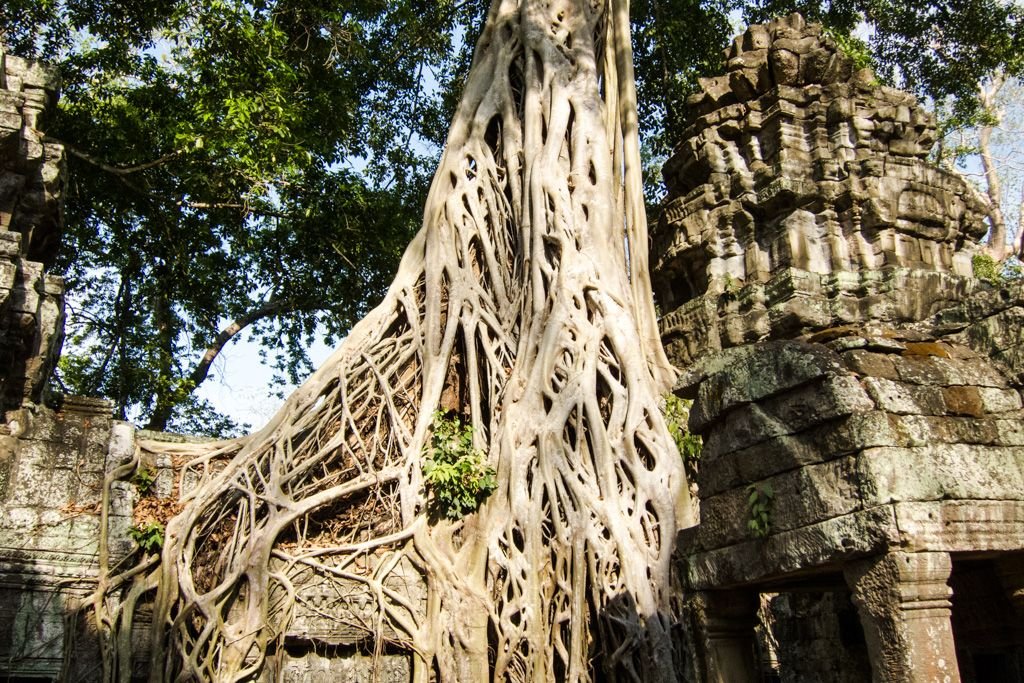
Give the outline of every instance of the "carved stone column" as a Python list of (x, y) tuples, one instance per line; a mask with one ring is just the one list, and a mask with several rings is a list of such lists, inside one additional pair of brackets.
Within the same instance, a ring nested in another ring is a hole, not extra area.
[(948, 584), (952, 561), (947, 553), (907, 553), (897, 552), (850, 564), (843, 569), (866, 636), (874, 682), (899, 681), (909, 683), (958, 683), (960, 679), (950, 618), (952, 592)]
[(730, 590), (726, 591), (708, 591), (702, 594), (705, 604), (705, 634), (707, 642), (706, 674), (708, 683), (733, 683), (759, 680), (755, 656), (755, 627), (758, 604), (756, 593), (748, 591)]

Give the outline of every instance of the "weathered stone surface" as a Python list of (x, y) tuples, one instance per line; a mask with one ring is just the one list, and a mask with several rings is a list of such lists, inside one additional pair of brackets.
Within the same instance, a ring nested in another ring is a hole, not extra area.
[(855, 413), (873, 410), (875, 406), (859, 382), (851, 375), (837, 374), (759, 402), (743, 404), (725, 413), (711, 413), (699, 399), (690, 412), (690, 429), (701, 434), (705, 441), (705, 453), (714, 456), (739, 450), (778, 436), (799, 433), (827, 421)]
[(1024, 534), (1024, 501), (1019, 500), (947, 500), (932, 502), (902, 502), (895, 505), (895, 512), (905, 545), (909, 550), (932, 550), (954, 552), (1001, 552), (1020, 551)]
[(42, 131), (49, 115), (56, 103), (60, 80), (55, 70), (38, 61), (22, 59), (0, 51), (0, 104), (0, 229), (22, 234), (21, 253), (28, 259), (50, 264), (59, 245), (63, 221), (63, 196), (66, 179), (64, 151), (60, 144), (45, 140)]
[[(68, 400), (60, 413), (36, 406), (8, 413), (5, 428), (13, 435), (0, 440), (1, 461), (6, 481), (0, 501), (0, 580), (10, 598), (0, 600), (0, 623), (15, 625), (9, 630), (0, 629), (0, 671), (9, 676), (39, 676), (51, 681), (60, 669), (64, 653), (65, 618), (72, 601), (87, 594), (95, 579), (100, 525), (99, 506), (104, 478), (110, 469), (135, 453), (129, 425), (112, 423), (110, 403), (91, 400)], [(112, 563), (118, 561), (135, 548), (127, 532), (131, 524), (131, 510), (137, 495), (133, 486), (127, 484), (113, 488), (108, 528), (111, 538)], [(97, 665), (99, 653), (94, 634), (87, 629), (79, 635), (78, 650), (73, 659), (75, 670), (86, 672)], [(90, 680), (95, 674), (84, 674), (71, 680)]]
[[(770, 487), (773, 497), (769, 504), (770, 525), (773, 532), (787, 531), (848, 514), (861, 508), (861, 501), (858, 491), (857, 461), (854, 455), (822, 463), (810, 465), (774, 476), (758, 484)], [(748, 490), (734, 489), (718, 495), (701, 499), (701, 522), (698, 528), (697, 542), (701, 548), (711, 549), (742, 541), (753, 536), (747, 524), (751, 516), (748, 510)]]
[(905, 553), (899, 552), (848, 564), (845, 571), (869, 646), (874, 655), (871, 660), (873, 682), (904, 681), (911, 683), (955, 682), (960, 680), (950, 618), (951, 594), (948, 581), (953, 566), (947, 553)]
[(804, 592), (782, 593), (771, 597), (772, 633), (775, 639), (779, 678), (784, 683), (801, 683), (815, 681), (827, 681), (831, 683), (862, 683), (871, 677), (867, 645), (851, 625), (859, 623), (856, 610), (846, 591), (835, 589), (821, 592)]
[(865, 388), (877, 407), (883, 411), (899, 414), (910, 414), (941, 415), (946, 413), (947, 409), (942, 388), (929, 386), (912, 385), (874, 377), (869, 377), (864, 380)]
[[(684, 562), (686, 584), (694, 589), (703, 590), (753, 583), (769, 577), (777, 577), (804, 572), (816, 567), (835, 567), (848, 560), (877, 553), (899, 543), (900, 536), (893, 507), (886, 505), (834, 518), (808, 526), (773, 534), (764, 539), (753, 539), (715, 550), (691, 552)], [(695, 548), (695, 531), (688, 530), (681, 534), (679, 542), (681, 548)]]
[(757, 38), (741, 38), (733, 46), (726, 76), (701, 80), (703, 91), (689, 100), (693, 111), (681, 143), (663, 170), (668, 190), (661, 221), (652, 232), (653, 282), (665, 315), (661, 325), (672, 360), (682, 368), (696, 360), (696, 351), (723, 348), (840, 324), (871, 321), (902, 322), (924, 320), (981, 285), (971, 277), (970, 260), (975, 243), (985, 234), (984, 202), (974, 189), (957, 176), (928, 164), (925, 158), (936, 137), (933, 119), (908, 94), (873, 84), (870, 72), (849, 83), (852, 61), (815, 28), (794, 29), (788, 17), (756, 28)]
[[(698, 392), (700, 399), (698, 411), (690, 411), (691, 428), (698, 431), (712, 418), (735, 407), (766, 398), (817, 379), (841, 367), (839, 356), (825, 347), (804, 345), (797, 342), (771, 342), (754, 354), (739, 351), (723, 354), (720, 358), (712, 357), (698, 375), (703, 378)], [(693, 381), (692, 374), (681, 381), (682, 385)], [(722, 371), (710, 373), (713, 367), (721, 367)]]
[(60, 279), (46, 274), (45, 267), (55, 256), (63, 226), (63, 198), (66, 165), (62, 146), (44, 140), (45, 119), (56, 104), (58, 81), (55, 71), (37, 62), (6, 55), (0, 49), (0, 409), (18, 408), (23, 401), (40, 402), (44, 387), (56, 363), (63, 337), (63, 284)]
[[(920, 428), (916, 434), (895, 417), (880, 411), (856, 412), (836, 420), (831, 419), (802, 432), (774, 437), (743, 449), (723, 453), (706, 448), (700, 463), (699, 486), (702, 499), (732, 488), (740, 488), (751, 482), (757, 482), (786, 471), (852, 454), (866, 448), (885, 446), (909, 446), (918, 444), (914, 437), (918, 434), (931, 434), (927, 427)], [(1014, 427), (1004, 426), (1008, 433), (1007, 440), (1024, 437), (1024, 433), (1012, 431)], [(992, 441), (1000, 439), (992, 426)]]
[(354, 683), (404, 683), (411, 680), (412, 670), (409, 655), (384, 654), (379, 656), (359, 652), (339, 651), (319, 652), (314, 649), (309, 651), (287, 652), (281, 657), (279, 662), (273, 662), (266, 672), (262, 680), (267, 682), (278, 681), (285, 683), (333, 683), (339, 681)]
[(1024, 447), (997, 447), (947, 443), (909, 448), (872, 448), (864, 450), (858, 458), (858, 478), (861, 483), (860, 491), (866, 505), (904, 501), (937, 501), (945, 499), (973, 500), (1020, 500), (1024, 491)]
[[(377, 596), (366, 584), (348, 580), (341, 585), (306, 566), (292, 567), (288, 575), (296, 587), (297, 602), (287, 635), (292, 639), (331, 645), (356, 645), (371, 640), (376, 628), (377, 608)], [(402, 596), (404, 603), (390, 603), (391, 609), (410, 620), (421, 619), (426, 610), (427, 590), (425, 581), (417, 569), (406, 559), (385, 582), (385, 588)], [(398, 631), (388, 619), (382, 625), (384, 639), (394, 641), (398, 636)]]

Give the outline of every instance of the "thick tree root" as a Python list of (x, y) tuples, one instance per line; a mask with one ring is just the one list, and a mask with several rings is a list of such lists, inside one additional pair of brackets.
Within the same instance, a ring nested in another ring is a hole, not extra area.
[[(373, 619), (355, 624), (379, 645), (384, 637), (414, 654), (416, 680), (590, 681), (601, 668), (607, 680), (666, 681), (680, 677), (670, 593), (670, 559), (677, 529), (689, 521), (690, 509), (683, 465), (658, 409), (672, 374), (658, 342), (647, 270), (627, 5), (613, 0), (494, 0), (426, 207), (423, 229), (407, 250), (389, 294), (260, 432), (239, 440), (204, 446), (144, 446), (193, 457), (181, 476), (184, 510), (168, 524), (161, 558), (126, 575), (106, 574), (95, 604), (108, 638), (108, 679), (125, 674), (132, 612), (143, 594), (153, 597), (151, 680), (243, 680), (253, 677), (284, 635), (297, 606), (309, 609), (296, 583), (310, 579), (364, 587), (375, 600)], [(433, 518), (421, 468), (436, 409), (458, 413), (475, 428), (475, 440), (497, 471), (498, 487), (477, 513), (456, 521)], [(426, 580), (425, 607), (393, 587), (411, 567)]]

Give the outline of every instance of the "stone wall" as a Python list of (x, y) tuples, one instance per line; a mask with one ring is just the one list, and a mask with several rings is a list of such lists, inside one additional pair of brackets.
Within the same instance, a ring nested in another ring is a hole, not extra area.
[(0, 52), (0, 230), (16, 232), (22, 236), (19, 252), (29, 260), (51, 265), (60, 243), (63, 225), (63, 197), (66, 180), (66, 165), (63, 145), (46, 139), (43, 132), (55, 106), (59, 93), (59, 76), (56, 70), (42, 62), (24, 59)]
[(17, 58), (0, 52), (0, 400), (2, 409), (18, 408), (24, 401), (39, 403), (46, 383), (55, 365), (63, 338), (63, 281), (45, 272), (55, 257), (63, 225), (63, 198), (66, 170), (63, 146), (45, 139), (41, 129), (55, 105), (59, 87), (56, 72), (39, 62)]
[(701, 90), (687, 101), (691, 114), (679, 145), (663, 169), (668, 193), (660, 222), (652, 232), (653, 284), (663, 312), (663, 337), (673, 362), (683, 367), (707, 351), (844, 324), (874, 321), (893, 323), (922, 320), (979, 287), (970, 276), (975, 243), (986, 233), (984, 203), (975, 190), (956, 175), (927, 163), (926, 157), (935, 140), (935, 122), (909, 94), (879, 85), (869, 69), (860, 69), (816, 26), (806, 26), (799, 14), (767, 24), (751, 26), (729, 49), (727, 74), (701, 80)]
[[(1023, 285), (994, 286), (971, 277), (970, 261), (985, 230), (982, 203), (966, 183), (926, 162), (935, 126), (909, 95), (876, 84), (870, 71), (859, 71), (818, 28), (795, 15), (748, 31), (734, 42), (725, 76), (703, 80), (684, 141), (664, 169), (670, 195), (655, 237), (653, 278), (663, 308), (662, 331), (671, 358), (683, 371), (675, 393), (694, 400), (688, 425), (705, 439), (697, 479), (701, 524), (679, 535), (679, 568), (692, 610), (693, 668), (699, 681), (755, 680), (756, 623), (774, 647), (776, 677), (793, 683), (827, 680), (928, 681), (1024, 680), (1024, 429)], [(772, 596), (770, 616), (756, 612), (757, 596)]]
[[(0, 673), (8, 677), (29, 677), (53, 681), (60, 671), (65, 653), (72, 657), (71, 680), (92, 681), (98, 678), (99, 651), (93, 630), (75, 621), (69, 633), (67, 621), (77, 601), (89, 594), (95, 585), (100, 535), (100, 502), (105, 475), (114, 467), (131, 459), (135, 452), (131, 426), (113, 421), (108, 401), (70, 398), (59, 412), (43, 407), (8, 412), (6, 424), (0, 426), (0, 633)], [(116, 562), (134, 549), (128, 535), (136, 492), (129, 483), (114, 485), (108, 529), (112, 540), (112, 562)]]
[[(987, 359), (968, 349), (943, 342), (918, 342), (896, 339), (892, 331), (870, 336), (848, 332), (826, 343), (769, 342), (724, 353), (685, 377), (680, 391), (696, 398), (689, 427), (705, 437), (699, 476), (701, 521), (687, 540), (689, 580), (697, 588), (734, 584), (758, 577), (837, 562), (890, 547), (988, 551), (1014, 550), (1024, 534), (1024, 416), (1020, 394)], [(750, 487), (771, 491), (770, 536), (762, 540), (748, 527)], [(728, 547), (732, 562), (718, 563), (716, 550)]]

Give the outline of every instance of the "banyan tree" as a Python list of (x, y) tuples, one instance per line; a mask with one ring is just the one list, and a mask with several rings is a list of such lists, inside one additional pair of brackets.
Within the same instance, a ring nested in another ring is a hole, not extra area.
[[(245, 680), (256, 676), (286, 630), (302, 591), (295, 577), (311, 570), (327, 580), (362, 584), (374, 598), (367, 636), (412, 653), (414, 681), (676, 680), (681, 673), (670, 579), (674, 538), (692, 513), (683, 465), (658, 406), (674, 377), (659, 342), (649, 279), (628, 10), (625, 0), (493, 0), (426, 204), (422, 228), (409, 246), (387, 295), (259, 432), (237, 440), (192, 446), (148, 445), (182, 458), (180, 510), (167, 524), (162, 551), (131, 568), (112, 567), (104, 554), (100, 588), (92, 604), (105, 641), (106, 678), (119, 681), (130, 673), (132, 617), (142, 603), (152, 604), (150, 680)], [(442, 489), (427, 475), (437, 464), (438, 430), (451, 448), (471, 454), (461, 476), (487, 479), (466, 508), (445, 507)], [(416, 606), (388, 578), (411, 571), (423, 581), (427, 599)]]

